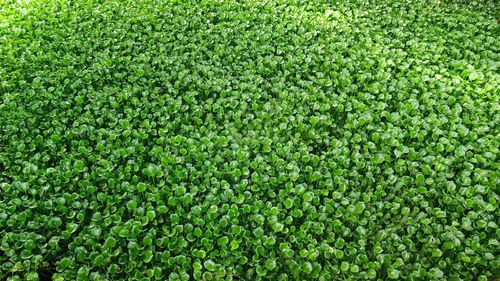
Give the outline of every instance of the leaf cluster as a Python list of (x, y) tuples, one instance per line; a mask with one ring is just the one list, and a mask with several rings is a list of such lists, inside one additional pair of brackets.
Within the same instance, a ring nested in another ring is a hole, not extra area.
[(1, 1), (0, 6), (0, 280), (40, 280), (49, 271), (53, 280), (430, 280), (483, 280), (500, 276), (499, 181), (499, 68), (500, 30), (492, 12), (496, 7), (494, 1), (355, 1), (297, 0), (245, 1), (196, 1), (144, 0), (134, 1)]

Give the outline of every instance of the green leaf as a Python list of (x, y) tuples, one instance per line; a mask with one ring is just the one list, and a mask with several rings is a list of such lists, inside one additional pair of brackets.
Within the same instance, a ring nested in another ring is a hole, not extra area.
[(98, 255), (94, 258), (93, 263), (96, 266), (103, 266), (105, 261), (104, 262), (104, 257), (102, 255)]
[(25, 280), (30, 281), (37, 281), (39, 280), (39, 276), (37, 272), (30, 272), (25, 275)]
[(69, 267), (71, 264), (71, 260), (68, 258), (64, 258), (60, 260), (57, 266), (57, 270), (60, 271), (62, 271)]
[(349, 270), (349, 263), (345, 261), (344, 260), (341, 264), (341, 267), (340, 267), (342, 271), (346, 271)]
[(272, 227), (274, 231), (275, 232), (281, 232), (283, 230), (284, 226), (282, 223), (275, 223), (275, 225), (274, 223)]
[(265, 266), (268, 270), (272, 270), (276, 268), (276, 262), (273, 258), (272, 260), (267, 260), (265, 264)]
[(254, 232), (255, 237), (260, 238), (263, 236), (264, 232), (264, 230), (260, 227), (256, 227), (258, 228), (254, 229), (253, 234)]
[(59, 217), (55, 217), (57, 216), (50, 218), (49, 223), (48, 223), (51, 228), (59, 228), (62, 224), (62, 219)]
[(230, 244), (230, 246), (231, 250), (235, 250), (238, 249), (239, 246), (239, 242), (235, 240), (232, 240)]
[(479, 76), (476, 71), (472, 71), (469, 75), (469, 77), (468, 75), (469, 80), (474, 81), (472, 80), (476, 80), (480, 77)]
[(400, 275), (400, 271), (395, 269), (389, 268), (387, 272), (389, 280), (390, 279), (399, 279)]
[(203, 264), (206, 269), (210, 271), (215, 271), (216, 267), (216, 265), (213, 261), (209, 259), (209, 260), (204, 261), (204, 263)]
[(217, 240), (217, 244), (220, 246), (225, 246), (229, 241), (230, 240), (226, 237), (222, 237)]

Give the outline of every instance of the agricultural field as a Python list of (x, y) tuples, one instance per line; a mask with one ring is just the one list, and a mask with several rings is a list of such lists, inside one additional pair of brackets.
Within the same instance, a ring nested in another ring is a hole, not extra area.
[(0, 0), (0, 280), (79, 280), (322, 280), (493, 280), (500, 277), (500, 160), (500, 48), (499, 5), (498, 1), (423, 0), (266, 0), (260, 1), (192, 0)]

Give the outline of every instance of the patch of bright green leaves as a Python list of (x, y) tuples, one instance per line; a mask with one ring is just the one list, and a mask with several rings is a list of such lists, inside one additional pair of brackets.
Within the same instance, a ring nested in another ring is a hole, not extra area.
[(6, 1), (0, 3), (0, 280), (41, 280), (50, 272), (53, 280), (482, 280), (500, 275), (499, 185), (499, 29), (494, 1), (300, 1), (296, 0), (246, 1), (121, 1)]

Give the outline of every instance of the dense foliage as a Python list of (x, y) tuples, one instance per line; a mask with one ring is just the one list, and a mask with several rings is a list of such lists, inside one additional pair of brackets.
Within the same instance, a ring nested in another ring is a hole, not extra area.
[(2, 1), (0, 10), (0, 280), (282, 280), (397, 279), (420, 280), (485, 280), (499, 275), (500, 262), (499, 195), (499, 64), (500, 30), (494, 14), (499, 10), (494, 1), (465, 3), (453, 1), (309, 1), (287, 0), (253, 1), (63, 1), (36, 0), (30, 1)]

